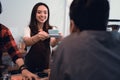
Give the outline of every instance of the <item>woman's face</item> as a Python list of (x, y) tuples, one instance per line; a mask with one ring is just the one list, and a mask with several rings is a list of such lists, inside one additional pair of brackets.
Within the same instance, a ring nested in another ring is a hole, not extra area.
[(48, 10), (44, 5), (40, 5), (37, 10), (36, 14), (36, 18), (38, 22), (44, 24), (45, 22), (48, 18)]

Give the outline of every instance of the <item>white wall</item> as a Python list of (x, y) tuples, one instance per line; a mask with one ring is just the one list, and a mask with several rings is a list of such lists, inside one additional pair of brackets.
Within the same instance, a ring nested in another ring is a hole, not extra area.
[(110, 2), (110, 19), (120, 19), (120, 0), (109, 0)]
[[(120, 5), (120, 0), (109, 0), (110, 2), (110, 14), (109, 18), (112, 19), (120, 19), (120, 9), (119, 11)], [(120, 22), (109, 22), (109, 24), (116, 24), (120, 25)]]
[[(23, 34), (24, 27), (26, 27), (29, 23), (31, 12), (32, 9), (34, 5), (38, 2), (44, 2), (49, 6), (50, 10), (50, 24), (58, 27), (61, 33), (62, 32), (64, 36), (65, 34), (65, 36), (69, 34), (69, 6), (72, 0), (1, 0), (2, 5), (3, 9), (3, 11), (1, 15), (0, 16), (0, 23), (2, 23), (7, 26), (11, 30), (16, 41), (17, 42), (18, 42), (20, 38)], [(118, 19), (120, 19), (120, 9), (119, 11), (120, 5), (119, 6), (120, 0), (110, 0), (110, 18), (115, 19), (113, 18)]]
[(10, 29), (13, 34), (14, 38), (15, 38), (16, 42), (18, 42), (20, 38), (23, 34), (24, 29), (29, 23), (30, 18), (32, 9), (34, 5), (38, 2), (43, 2), (47, 4), (49, 6), (50, 10), (50, 24), (54, 26), (57, 26), (61, 33), (62, 32), (64, 35), (64, 29), (63, 29), (65, 26), (65, 0), (2, 0), (1, 3), (2, 3), (3, 11), (1, 15), (0, 16), (0, 23), (4, 24), (5, 25)]

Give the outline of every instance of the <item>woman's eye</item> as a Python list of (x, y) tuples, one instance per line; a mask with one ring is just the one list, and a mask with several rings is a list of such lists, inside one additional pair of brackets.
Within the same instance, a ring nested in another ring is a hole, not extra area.
[(44, 14), (47, 14), (47, 11), (44, 11)]
[(41, 11), (37, 11), (38, 14), (41, 14)]

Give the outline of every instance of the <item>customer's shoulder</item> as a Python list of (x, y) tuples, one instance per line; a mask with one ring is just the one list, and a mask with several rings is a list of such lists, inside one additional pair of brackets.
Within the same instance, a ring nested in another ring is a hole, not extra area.
[(76, 33), (74, 33), (69, 35), (68, 35), (65, 37), (64, 38), (61, 42), (63, 45), (67, 45), (74, 44), (80, 41), (80, 36), (79, 38), (80, 34)]

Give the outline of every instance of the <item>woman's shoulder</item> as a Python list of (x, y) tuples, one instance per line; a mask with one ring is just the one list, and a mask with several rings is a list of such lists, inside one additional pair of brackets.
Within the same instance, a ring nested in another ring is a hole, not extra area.
[(29, 26), (27, 26), (23, 29), (27, 30), (30, 30)]

